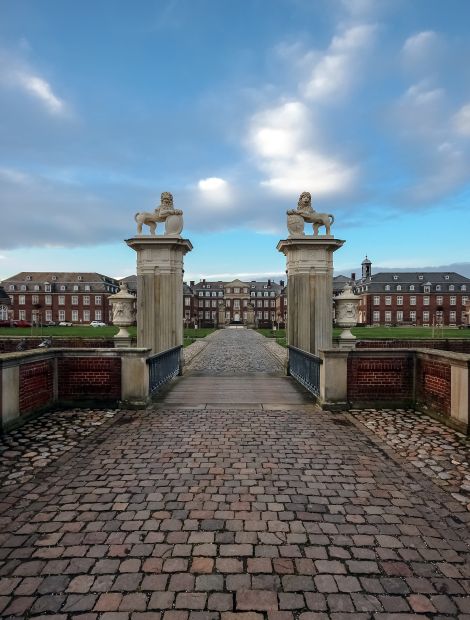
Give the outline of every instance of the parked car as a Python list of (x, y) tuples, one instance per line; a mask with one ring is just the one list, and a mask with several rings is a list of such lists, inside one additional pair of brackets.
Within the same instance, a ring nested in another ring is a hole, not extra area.
[(92, 327), (106, 327), (106, 325), (105, 323), (100, 321), (95, 320), (90, 323), (91, 328)]
[(70, 322), (62, 321), (58, 323), (59, 326), (68, 327), (72, 327), (73, 324)]
[(47, 321), (42, 325), (45, 327), (52, 327), (57, 325), (57, 323), (53, 321)]
[(0, 327), (11, 327), (12, 325), (12, 321), (8, 320), (1, 320), (0, 323)]
[(31, 323), (25, 320), (16, 320), (12, 321), (12, 326), (15, 327), (27, 328), (32, 326)]

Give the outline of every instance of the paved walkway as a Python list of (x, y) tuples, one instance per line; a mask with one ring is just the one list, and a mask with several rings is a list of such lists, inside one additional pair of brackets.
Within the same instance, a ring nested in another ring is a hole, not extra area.
[[(44, 468), (34, 479), (3, 497), (0, 521), (2, 552), (0, 567), (0, 603), (4, 618), (52, 617), (56, 619), (150, 620), (163, 614), (163, 620), (261, 620), (286, 620), (394, 618), (470, 618), (469, 531), (461, 520), (464, 508), (423, 476), (410, 473), (341, 415), (290, 411), (168, 410), (121, 413), (63, 458)], [(248, 616), (231, 616), (243, 612), (256, 612)]]
[[(322, 620), (408, 620), (419, 618), (470, 620), (470, 542), (469, 515), (464, 506), (392, 450), (352, 416), (323, 412), (304, 404), (264, 408), (231, 408), (229, 404), (209, 407), (175, 407), (161, 402), (156, 409), (91, 414), (102, 425), (58, 458), (53, 455), (27, 483), (4, 487), (0, 495), (0, 617), (9, 619), (80, 620)], [(245, 381), (282, 381), (280, 366), (262, 347), (257, 334), (226, 331), (212, 351), (224, 365), (220, 384), (249, 369), (255, 374)], [(202, 353), (188, 379), (209, 380), (213, 362)], [(34, 437), (17, 433), (16, 443), (23, 446)], [(222, 341), (233, 352), (223, 361)], [(52, 431), (56, 413), (46, 417)]]
[(246, 376), (260, 373), (269, 376), (279, 376), (284, 374), (284, 370), (280, 363), (268, 350), (264, 345), (265, 338), (253, 330), (241, 329), (223, 329), (213, 334), (208, 345), (190, 365), (188, 371), (194, 374), (202, 374), (214, 376), (227, 375)]

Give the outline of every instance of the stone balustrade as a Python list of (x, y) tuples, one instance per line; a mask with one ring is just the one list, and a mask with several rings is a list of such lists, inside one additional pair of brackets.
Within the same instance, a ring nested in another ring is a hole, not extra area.
[(19, 425), (27, 418), (52, 408), (67, 406), (111, 406), (121, 402), (135, 405), (145, 403), (148, 397), (148, 370), (146, 362), (149, 350), (145, 348), (118, 348), (106, 349), (53, 348), (45, 350), (34, 350), (0, 355), (0, 429), (6, 429)]
[(320, 400), (325, 408), (413, 408), (438, 418), (450, 426), (462, 432), (469, 432), (470, 376), (470, 355), (430, 349), (358, 349), (346, 351), (338, 349), (329, 349), (320, 353), (323, 363), (321, 367), (320, 384)]

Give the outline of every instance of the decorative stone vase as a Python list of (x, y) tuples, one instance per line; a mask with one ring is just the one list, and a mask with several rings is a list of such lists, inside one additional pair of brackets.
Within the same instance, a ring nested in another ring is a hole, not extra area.
[(343, 344), (350, 344), (357, 338), (349, 331), (358, 324), (358, 306), (360, 302), (360, 298), (354, 293), (350, 284), (348, 282), (345, 286), (342, 292), (334, 298), (336, 314), (335, 315), (335, 321), (337, 326), (343, 328), (343, 331), (340, 336), (340, 342)]
[(108, 298), (112, 306), (112, 323), (120, 328), (120, 330), (114, 338), (116, 343), (121, 346), (130, 346), (131, 338), (127, 329), (126, 328), (134, 324), (135, 320), (135, 309), (134, 311), (135, 297), (128, 291), (128, 287), (126, 283), (121, 283), (119, 292), (113, 295)]

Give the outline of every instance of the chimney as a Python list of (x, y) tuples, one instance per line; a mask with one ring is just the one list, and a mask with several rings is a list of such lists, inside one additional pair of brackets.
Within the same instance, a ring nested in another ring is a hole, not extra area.
[(190, 281), (190, 285), (192, 288), (195, 284), (195, 281)]
[(267, 283), (269, 287), (270, 285), (271, 287), (271, 281), (269, 278)]
[(280, 280), (280, 286), (284, 287), (284, 280)]
[(201, 281), (204, 283), (206, 283), (206, 280), (204, 279)]
[(355, 281), (356, 277), (356, 273), (354, 272), (352, 272), (351, 275), (351, 280), (354, 281)]

